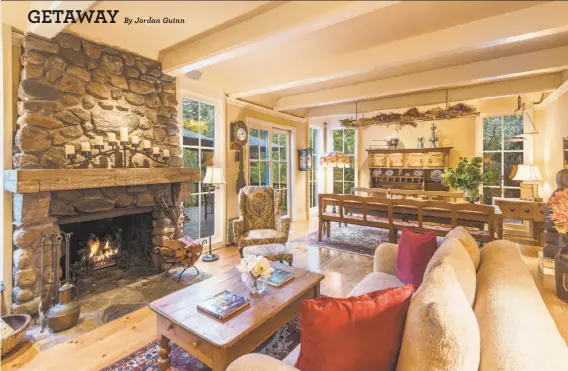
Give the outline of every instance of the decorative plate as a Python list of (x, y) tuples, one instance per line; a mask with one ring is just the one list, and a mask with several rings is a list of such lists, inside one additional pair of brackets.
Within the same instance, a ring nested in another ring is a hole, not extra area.
[(386, 177), (387, 176), (392, 176), (394, 173), (395, 172), (391, 169), (387, 170), (385, 172)]
[(424, 175), (424, 171), (422, 170), (415, 170), (413, 173), (414, 176), (419, 177), (420, 177)]
[(373, 176), (378, 176), (382, 175), (382, 169), (374, 169), (372, 173)]
[(443, 171), (438, 169), (439, 170), (435, 170), (431, 171), (430, 175), (430, 179), (435, 182), (440, 182), (441, 180), (441, 176), (443, 173)]
[(404, 173), (404, 176), (410, 176), (410, 173)]

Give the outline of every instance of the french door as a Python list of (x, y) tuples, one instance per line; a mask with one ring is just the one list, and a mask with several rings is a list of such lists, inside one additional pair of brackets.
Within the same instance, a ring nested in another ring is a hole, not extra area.
[[(207, 167), (214, 156), (215, 148), (215, 105), (191, 99), (183, 98), (182, 103), (183, 125), (183, 137), (182, 142), (184, 167), (201, 168), (201, 179), (204, 175)], [(183, 235), (191, 237), (195, 241), (215, 234), (215, 224), (212, 216), (216, 198), (215, 191), (210, 199), (208, 195), (208, 188), (199, 181), (193, 183), (190, 201), (184, 203), (184, 213), (190, 219), (183, 225)]]
[(281, 203), (280, 205), (281, 215), (289, 215), (290, 191), (289, 185), (290, 173), (290, 131), (273, 128), (264, 129), (251, 127), (249, 130), (249, 185), (257, 186), (270, 185), (281, 194)]

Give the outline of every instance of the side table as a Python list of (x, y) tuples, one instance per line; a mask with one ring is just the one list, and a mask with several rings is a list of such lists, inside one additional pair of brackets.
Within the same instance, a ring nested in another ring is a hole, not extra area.
[(525, 220), (533, 223), (532, 231), (533, 237), (541, 247), (544, 243), (543, 238), (544, 226), (545, 222), (546, 202), (530, 201), (512, 198), (501, 198), (493, 197), (493, 203), (499, 207), (502, 214), (502, 218), (507, 219)]

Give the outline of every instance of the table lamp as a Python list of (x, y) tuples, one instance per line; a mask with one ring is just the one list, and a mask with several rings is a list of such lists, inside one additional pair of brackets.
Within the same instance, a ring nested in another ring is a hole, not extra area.
[[(221, 185), (226, 183), (224, 177), (223, 172), (223, 168), (211, 166), (206, 167), (206, 172), (202, 180), (202, 184), (208, 185), (208, 192), (207, 196), (210, 206), (211, 204), (213, 226), (215, 222), (214, 215), (214, 208), (212, 196), (212, 192), (216, 189)], [(209, 241), (209, 252), (202, 256), (202, 261), (207, 262), (211, 262), (216, 260), (220, 257), (218, 255), (212, 253), (212, 244), (211, 240), (212, 236), (212, 229), (210, 226)]]
[(528, 200), (533, 201), (538, 198), (538, 181), (542, 180), (542, 178), (539, 169), (536, 165), (519, 164), (515, 175), (512, 180), (519, 181), (523, 181), (520, 185), (521, 197), (519, 197), (523, 200)]

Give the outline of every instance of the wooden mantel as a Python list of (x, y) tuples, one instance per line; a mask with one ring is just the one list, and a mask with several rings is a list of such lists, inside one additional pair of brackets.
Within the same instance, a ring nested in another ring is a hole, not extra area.
[(200, 177), (200, 168), (114, 168), (112, 169), (32, 169), (10, 170), (4, 171), (4, 190), (16, 193), (29, 193), (92, 188), (158, 184), (199, 181)]

